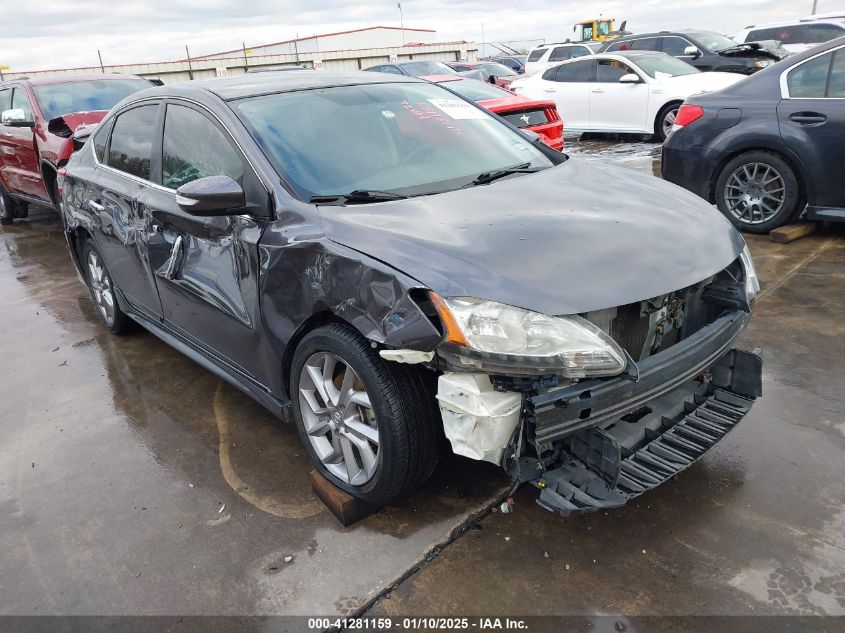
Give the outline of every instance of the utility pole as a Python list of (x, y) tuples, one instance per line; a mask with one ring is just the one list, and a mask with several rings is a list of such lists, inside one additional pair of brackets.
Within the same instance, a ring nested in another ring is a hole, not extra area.
[(192, 80), (194, 79), (192, 68), (191, 59), (188, 46), (187, 44), (185, 47), (187, 58), (188, 65), (189, 79)]
[(815, 15), (817, 10), (817, 0), (813, 0), (812, 11), (812, 15)]
[(245, 44), (245, 42), (242, 42), (242, 46), (244, 62), (245, 71), (245, 73), (248, 69), (247, 50)]
[(484, 24), (482, 21), (481, 25), (482, 35), (482, 44), (481, 55), (482, 59), (484, 58), (485, 40), (486, 40), (485, 35), (485, 31)]
[(100, 65), (102, 73), (105, 74), (105, 70), (104, 67), (101, 53), (99, 49), (97, 51)]
[(400, 15), (400, 23), (402, 34), (402, 41), (404, 47), (405, 43), (404, 21), (402, 9), (401, 2), (397, 3)]

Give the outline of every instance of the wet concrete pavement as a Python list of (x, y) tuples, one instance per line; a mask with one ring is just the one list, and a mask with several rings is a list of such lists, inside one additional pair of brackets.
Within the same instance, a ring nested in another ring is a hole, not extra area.
[[(306, 458), (293, 428), (276, 421), (258, 405), (146, 332), (113, 338), (98, 323), (85, 288), (78, 282), (53, 214), (36, 210), (28, 221), (0, 229), (0, 296), (4, 325), (0, 330), (0, 560), (0, 614), (277, 614), (352, 613), (362, 608), (422, 563), (422, 567), (379, 600), (369, 613), (554, 613), (577, 614), (845, 613), (845, 524), (842, 481), (845, 422), (841, 401), (845, 379), (845, 339), (841, 317), (845, 236), (840, 232), (821, 232), (790, 245), (776, 245), (763, 238), (749, 239), (764, 286), (755, 318), (741, 346), (760, 349), (765, 361), (764, 395), (741, 426), (685, 474), (618, 511), (559, 519), (535, 506), (530, 488), (519, 491), (514, 514), (491, 513), (424, 564), (427, 555), (504, 491), (507, 482), (495, 467), (456, 458), (441, 466), (430, 483), (410, 499), (348, 528), (341, 528), (311, 495)], [(660, 149), (651, 143), (570, 143), (572, 154), (654, 172)]]

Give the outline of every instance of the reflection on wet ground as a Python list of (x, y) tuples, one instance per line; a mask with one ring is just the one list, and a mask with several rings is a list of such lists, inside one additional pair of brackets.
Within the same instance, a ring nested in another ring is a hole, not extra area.
[[(276, 421), (258, 405), (147, 333), (115, 338), (100, 328), (85, 289), (77, 280), (54, 214), (34, 209), (30, 220), (0, 229), (0, 299), (2, 303), (0, 412), (0, 613), (163, 614), (353, 613), (378, 597), (505, 490), (506, 482), (496, 467), (459, 458), (448, 459), (419, 494), (350, 528), (341, 528), (311, 496), (306, 459), (293, 428)], [(845, 549), (841, 476), (845, 423), (841, 402), (845, 339), (841, 317), (845, 242), (840, 231), (824, 231), (790, 245), (776, 245), (764, 238), (749, 239), (764, 285), (755, 319), (742, 346), (760, 351), (766, 361), (765, 394), (745, 422), (712, 453), (680, 477), (619, 511), (558, 519), (535, 506), (530, 488), (518, 492), (515, 514), (490, 513), (377, 603), (372, 613), (678, 613), (845, 613)], [(568, 140), (568, 152), (587, 160), (605, 160), (654, 174), (660, 156), (655, 144)]]

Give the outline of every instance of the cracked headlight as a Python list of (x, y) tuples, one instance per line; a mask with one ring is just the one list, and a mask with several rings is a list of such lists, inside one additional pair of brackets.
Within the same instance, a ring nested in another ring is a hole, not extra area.
[(753, 301), (759, 292), (761, 287), (749, 249), (746, 244), (740, 256), (744, 271), (745, 279), (745, 288), (749, 304)]
[(495, 302), (469, 298), (455, 298), (443, 299), (432, 293), (432, 298), (446, 328), (446, 342), (465, 349), (466, 365), (473, 365), (473, 359), (478, 359), (478, 367), (505, 366), (524, 371), (556, 373), (572, 378), (618, 375), (625, 370), (627, 361), (624, 353), (614, 341), (593, 324), (578, 316), (554, 317)]

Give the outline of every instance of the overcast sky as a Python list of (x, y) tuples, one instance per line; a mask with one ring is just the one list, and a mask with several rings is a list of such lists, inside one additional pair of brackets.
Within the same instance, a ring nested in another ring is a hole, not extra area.
[[(158, 61), (184, 58), (184, 46), (189, 44), (192, 54), (198, 55), (240, 47), (243, 40), (249, 46), (303, 36), (375, 25), (400, 25), (396, 1), (346, 0), (2, 0), (0, 7), (0, 65), (8, 65), (14, 71), (97, 65), (97, 49), (101, 50), (106, 64)], [(525, 40), (537, 38), (556, 41), (571, 37), (573, 22), (601, 14), (621, 20), (628, 19), (628, 29), (636, 32), (681, 28), (713, 29), (729, 35), (750, 24), (809, 15), (813, 0), (659, 0), (584, 2), (549, 0), (403, 0), (405, 26), (436, 29), (440, 40), (465, 40), (481, 42), (483, 22), (486, 41)], [(845, 11), (845, 0), (818, 0), (818, 12)]]

